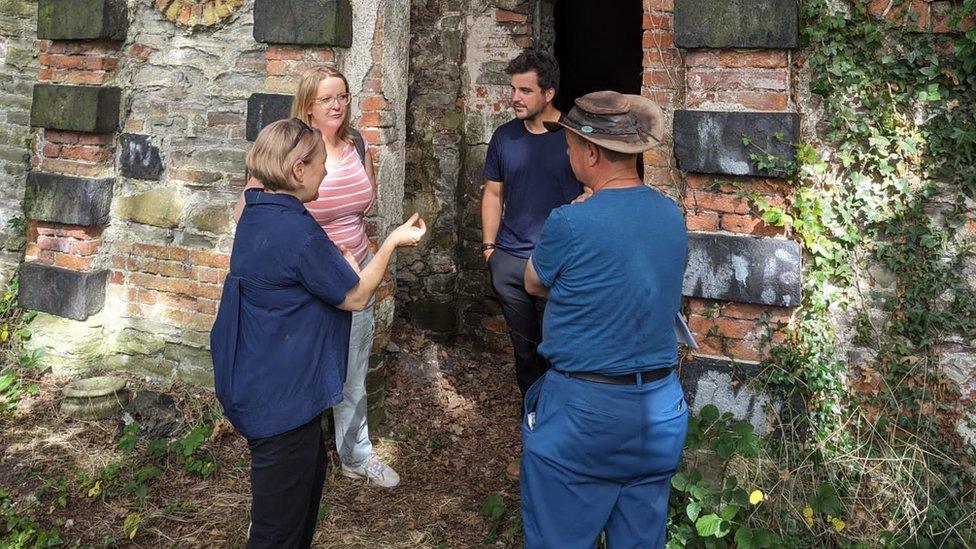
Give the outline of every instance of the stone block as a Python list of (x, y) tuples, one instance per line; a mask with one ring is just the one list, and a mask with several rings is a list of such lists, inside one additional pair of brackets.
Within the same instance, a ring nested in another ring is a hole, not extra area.
[(699, 357), (682, 363), (679, 371), (681, 383), (691, 414), (699, 414), (702, 408), (709, 404), (715, 405), (721, 412), (730, 412), (738, 420), (747, 420), (755, 427), (757, 433), (764, 433), (767, 426), (765, 407), (770, 406), (771, 402), (768, 396), (758, 392), (748, 386), (748, 382), (759, 373), (759, 365), (734, 363), (729, 361)]
[(182, 208), (180, 197), (176, 189), (168, 188), (158, 188), (119, 198), (117, 212), (118, 218), (163, 228), (174, 228), (178, 226), (181, 218)]
[[(674, 151), (680, 169), (689, 172), (730, 175), (744, 175), (786, 178), (785, 166), (794, 160), (794, 146), (799, 136), (799, 117), (794, 113), (725, 112), (678, 110), (674, 114), (674, 127), (673, 131)], [(759, 166), (753, 158), (755, 154), (765, 163), (775, 166)], [(768, 162), (767, 155), (775, 157), (776, 161)], [(749, 140), (749, 145), (745, 145), (744, 138)]]
[(245, 134), (247, 141), (254, 141), (261, 130), (272, 122), (290, 117), (291, 106), (293, 98), (291, 95), (256, 93), (249, 97), (247, 106), (246, 130)]
[(114, 179), (89, 179), (34, 171), (28, 173), (25, 191), (25, 211), (28, 218), (40, 221), (53, 222), (73, 225), (92, 226), (105, 225), (109, 222), (114, 183)]
[(97, 133), (108, 133), (116, 131), (119, 125), (120, 87), (103, 87), (45, 84), (36, 84), (33, 89), (33, 96), (30, 119), (31, 126), (60, 130)]
[(783, 307), (798, 307), (801, 300), (801, 249), (799, 244), (790, 240), (770, 238), (717, 234), (691, 233), (688, 242), (688, 255), (683, 284), (683, 295), (690, 297), (759, 304)]
[(22, 307), (76, 320), (84, 320), (101, 310), (104, 304), (106, 284), (108, 275), (108, 270), (92, 272), (79, 272), (57, 267), (28, 262), (21, 266), (19, 278), (20, 282), (19, 302)]
[(121, 134), (120, 139), (120, 171), (123, 176), (131, 178), (146, 180), (159, 180), (163, 170), (163, 165), (158, 147), (151, 144), (148, 136), (136, 134)]
[(128, 24), (125, 0), (39, 0), (37, 8), (37, 35), (38, 39), (61, 40), (96, 40), (125, 41)]
[(798, 44), (798, 16), (796, 0), (682, 0), (674, 3), (674, 41), (679, 48), (796, 48)]
[(254, 39), (259, 42), (281, 44), (328, 45), (349, 48), (352, 44), (352, 10), (349, 0), (256, 0), (253, 11), (254, 15)]

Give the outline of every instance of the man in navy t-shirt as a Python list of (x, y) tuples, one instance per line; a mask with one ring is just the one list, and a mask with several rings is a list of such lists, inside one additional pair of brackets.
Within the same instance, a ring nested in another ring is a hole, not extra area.
[(545, 300), (528, 294), (525, 290), (523, 276), (527, 258), (533, 251), (544, 223), (552, 209), (570, 203), (580, 195), (583, 188), (573, 174), (566, 151), (566, 142), (563, 132), (548, 132), (542, 123), (559, 121), (561, 113), (551, 104), (558, 91), (559, 67), (551, 54), (527, 49), (508, 65), (507, 72), (511, 76), (512, 104), (517, 118), (497, 128), (489, 144), (484, 168), (485, 186), (482, 201), (483, 252), (491, 274), (493, 290), (500, 301), (514, 349), (517, 381), (522, 394), (547, 370), (548, 362), (538, 354), (537, 347), (541, 339), (541, 326)]

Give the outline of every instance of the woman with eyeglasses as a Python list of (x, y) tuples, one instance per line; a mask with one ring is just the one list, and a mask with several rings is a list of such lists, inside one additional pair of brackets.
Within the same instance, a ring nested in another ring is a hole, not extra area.
[(251, 454), (252, 501), (248, 548), (310, 547), (314, 533), (327, 463), (320, 420), (324, 411), (343, 399), (343, 380), (349, 343), (351, 311), (362, 311), (371, 302), (396, 247), (416, 246), (427, 229), (417, 213), (391, 233), (376, 252), (371, 262), (362, 269), (350, 249), (337, 247), (303, 206), (318, 199), (327, 168), (327, 146), (320, 131), (295, 118), (274, 122), (261, 131), (246, 158), (247, 169), (262, 187), (245, 190), (245, 205), (236, 230), (230, 267), (211, 337), (216, 393), (225, 413), (237, 431), (247, 439)]
[[(372, 258), (364, 218), (376, 203), (377, 194), (371, 148), (359, 132), (350, 126), (351, 98), (347, 81), (343, 74), (329, 65), (305, 71), (300, 77), (292, 105), (292, 116), (319, 130), (328, 154), (327, 174), (319, 186), (317, 199), (307, 204), (307, 209), (332, 241), (350, 251), (363, 268)], [(349, 478), (365, 479), (368, 483), (387, 488), (395, 487), (400, 481), (398, 473), (374, 454), (367, 423), (367, 400), (365, 382), (374, 335), (373, 301), (364, 310), (353, 314), (350, 338), (348, 367), (343, 392), (343, 401), (333, 408), (336, 447), (341, 463), (341, 473)], [(253, 180), (247, 187), (260, 186)]]

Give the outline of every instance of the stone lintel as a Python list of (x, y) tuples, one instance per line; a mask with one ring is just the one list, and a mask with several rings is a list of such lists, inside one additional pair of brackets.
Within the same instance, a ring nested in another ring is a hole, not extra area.
[(790, 49), (798, 47), (798, 16), (796, 0), (681, 0), (674, 3), (674, 21), (675, 43), (680, 48), (740, 48)]
[(259, 42), (281, 44), (322, 45), (345, 47), (352, 47), (352, 10), (349, 0), (255, 0), (253, 38)]
[(96, 40), (125, 41), (128, 24), (126, 5), (125, 0), (40, 0), (38, 4), (37, 35), (38, 39), (63, 40)]
[(101, 310), (104, 305), (105, 292), (108, 275), (108, 270), (92, 272), (80, 272), (31, 262), (21, 265), (19, 278), (20, 288), (19, 302), (22, 307), (76, 320), (84, 320)]
[(25, 192), (25, 212), (29, 219), (73, 225), (90, 226), (98, 226), (105, 225), (109, 222), (114, 183), (114, 179), (92, 179), (33, 171), (28, 173)]
[[(787, 176), (786, 166), (794, 160), (794, 146), (799, 136), (799, 119), (797, 113), (779, 112), (728, 112), (685, 110), (677, 110), (674, 114), (673, 138), (675, 155), (680, 169), (689, 172), (728, 175), (758, 176), (783, 178)], [(767, 165), (761, 167), (756, 159)], [(776, 158), (770, 161), (769, 156)]]
[(690, 233), (688, 244), (688, 255), (683, 285), (683, 295), (690, 297), (740, 302), (782, 307), (798, 307), (801, 300), (801, 248), (797, 242), (785, 239), (705, 233)]
[(97, 133), (110, 133), (117, 130), (119, 123), (119, 114), (121, 91), (119, 87), (105, 87), (47, 84), (34, 84), (30, 122), (32, 126), (58, 130)]

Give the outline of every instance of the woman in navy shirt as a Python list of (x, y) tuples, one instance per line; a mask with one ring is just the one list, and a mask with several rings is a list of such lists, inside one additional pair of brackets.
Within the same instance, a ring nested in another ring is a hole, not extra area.
[(263, 183), (263, 188), (245, 192), (245, 208), (237, 227), (230, 265), (211, 339), (217, 396), (233, 426), (247, 439), (251, 452), (252, 509), (248, 547), (308, 547), (312, 541), (324, 479), (326, 460), (320, 421), (323, 411), (341, 401), (348, 351), (351, 311), (364, 309), (375, 291), (397, 246), (416, 246), (427, 229), (417, 213), (390, 234), (372, 260), (362, 271), (349, 251), (336, 248), (302, 204), (316, 199), (325, 171), (326, 150), (318, 130), (296, 119), (274, 122), (262, 130), (245, 160), (249, 172)]

